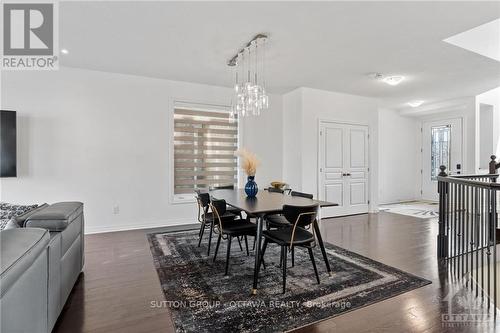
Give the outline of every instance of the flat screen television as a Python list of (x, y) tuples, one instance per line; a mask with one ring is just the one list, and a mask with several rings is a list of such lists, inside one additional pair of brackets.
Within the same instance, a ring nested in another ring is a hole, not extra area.
[(0, 177), (16, 177), (17, 173), (16, 130), (16, 111), (0, 110)]

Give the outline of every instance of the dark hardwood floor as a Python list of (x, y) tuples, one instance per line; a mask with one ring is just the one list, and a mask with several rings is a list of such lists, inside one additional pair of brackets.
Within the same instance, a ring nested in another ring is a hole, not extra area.
[[(431, 280), (432, 284), (389, 299), (301, 329), (296, 332), (489, 332), (499, 328), (498, 324), (464, 325), (457, 327), (443, 327), (442, 316), (448, 309), (448, 302), (444, 301), (451, 283), (447, 270), (439, 265), (436, 255), (437, 222), (406, 216), (383, 212), (378, 214), (369, 214), (323, 220), (321, 228), (324, 240), (413, 274)], [(151, 308), (151, 301), (163, 301), (163, 296), (145, 234), (154, 230), (136, 230), (86, 236), (86, 259), (84, 273), (77, 283), (53, 332), (174, 332), (167, 308)]]

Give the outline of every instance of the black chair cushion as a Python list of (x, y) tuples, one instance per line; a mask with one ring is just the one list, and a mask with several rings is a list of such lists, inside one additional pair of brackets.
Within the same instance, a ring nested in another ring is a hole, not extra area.
[(275, 214), (271, 215), (266, 216), (266, 220), (268, 221), (268, 226), (274, 228), (280, 228), (290, 226), (290, 224), (283, 215)]
[[(263, 232), (264, 237), (271, 241), (280, 245), (291, 245), (291, 239), (293, 227), (289, 226), (290, 227), (281, 228), (277, 230), (269, 230)], [(314, 241), (314, 235), (310, 232), (298, 226), (295, 230), (294, 241), (293, 239), (293, 244), (298, 245), (302, 245), (310, 243)]]
[(229, 222), (230, 221), (223, 222), (223, 233), (226, 234), (233, 236), (246, 235), (255, 235), (257, 227), (253, 222), (252, 224), (249, 220), (243, 219), (239, 219)]

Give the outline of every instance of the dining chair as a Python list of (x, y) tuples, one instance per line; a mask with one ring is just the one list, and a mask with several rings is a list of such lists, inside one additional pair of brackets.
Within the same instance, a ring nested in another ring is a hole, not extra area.
[(247, 256), (249, 255), (248, 241), (247, 236), (251, 236), (255, 237), (257, 229), (256, 225), (247, 219), (235, 219), (234, 214), (227, 215), (226, 209), (227, 205), (225, 200), (212, 200), (210, 205), (214, 218), (215, 232), (218, 233), (218, 238), (213, 260), (215, 263), (221, 239), (227, 239), (227, 249), (225, 271), (225, 275), (228, 275), (231, 244), (233, 237), (237, 238), (242, 237), (245, 241)]
[[(210, 254), (211, 244), (214, 226), (214, 218), (213, 213), (209, 211), (211, 201), (209, 193), (203, 193), (200, 191), (196, 191), (196, 198), (198, 205), (198, 220), (201, 224), (199, 235), (198, 247), (200, 247), (203, 236), (206, 228), (210, 228), (208, 243), (207, 256), (211, 255)], [(235, 217), (237, 215), (227, 211), (224, 213), (224, 217), (229, 216)], [(240, 240), (238, 238), (238, 242), (240, 245), (240, 249), (243, 250), (241, 244)]]
[[(288, 227), (289, 223), (283, 215), (284, 214), (274, 214), (266, 216), (267, 224), (267, 229), (279, 229), (283, 227)], [(313, 199), (313, 195), (307, 193), (295, 191), (291, 191), (290, 194), (291, 196), (308, 198), (309, 199)], [(291, 264), (293, 268), (295, 263), (294, 249), (292, 249), (291, 254)], [(283, 259), (281, 256), (280, 259), (280, 267), (282, 264)]]
[[(209, 189), (210, 191), (215, 190), (221, 190), (226, 189), (233, 190), (235, 189), (234, 185), (225, 185), (221, 186), (210, 186)], [(227, 212), (229, 212), (238, 216), (242, 219), (242, 211), (239, 209), (235, 208), (231, 206), (227, 206)]]
[[(313, 267), (316, 276), (316, 280), (319, 285), (320, 281), (317, 269), (312, 249), (316, 246), (314, 228), (310, 228), (312, 232), (305, 230), (317, 223), (316, 219), (317, 215), (318, 205), (301, 206), (283, 205), (283, 215), (289, 223), (288, 226), (275, 230), (267, 230), (263, 232), (264, 240), (261, 256), (263, 261), (268, 244), (273, 243), (278, 244), (281, 248), (282, 265), (283, 285), (283, 294), (286, 290), (287, 262), (287, 250), (291, 251), (296, 247), (300, 247), (307, 248)], [(260, 264), (258, 269), (260, 270)]]

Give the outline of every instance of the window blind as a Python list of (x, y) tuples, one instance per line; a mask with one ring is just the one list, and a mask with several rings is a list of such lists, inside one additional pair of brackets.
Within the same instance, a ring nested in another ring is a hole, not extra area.
[(174, 112), (174, 194), (181, 194), (192, 193), (197, 189), (207, 189), (211, 187), (230, 186), (237, 186), (237, 161), (234, 154), (238, 147), (238, 127), (237, 120), (230, 121), (228, 112), (218, 111), (204, 111), (191, 108), (183, 108), (175, 107)]

